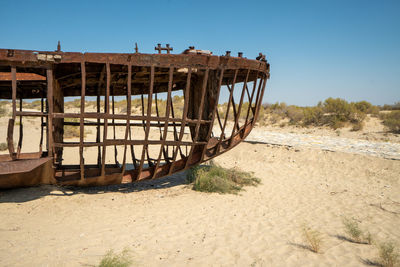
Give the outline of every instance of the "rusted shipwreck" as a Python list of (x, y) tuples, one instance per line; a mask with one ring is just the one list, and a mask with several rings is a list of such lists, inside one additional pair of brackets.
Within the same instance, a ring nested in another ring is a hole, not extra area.
[[(0, 188), (7, 188), (45, 184), (75, 185), (80, 186), (125, 183), (162, 177), (184, 170), (224, 153), (245, 139), (255, 124), (269, 75), (269, 65), (262, 54), (256, 59), (247, 59), (240, 53), (233, 57), (228, 50), (224, 56), (213, 55), (209, 52), (191, 47), (180, 54), (171, 54), (172, 47), (158, 45), (156, 54), (133, 53), (84, 53), (62, 52), (60, 47), (55, 51), (36, 51), (0, 49), (0, 101), (7, 104), (10, 110), (2, 138), (9, 148), (0, 155)], [(65, 126), (78, 129), (79, 136), (72, 141), (64, 136)], [(24, 151), (23, 139), (29, 136), (30, 144), (37, 142), (35, 151)], [(35, 133), (25, 126), (25, 120), (38, 121)], [(40, 103), (38, 110), (27, 109), (23, 106), (33, 100)], [(76, 162), (72, 164), (64, 161), (66, 150), (72, 150), (72, 157)], [(124, 98), (126, 107), (116, 112), (115, 101)], [(181, 112), (177, 112), (173, 97), (181, 95)], [(67, 109), (68, 98), (79, 104), (71, 111)], [(92, 138), (85, 137), (85, 131), (89, 128), (95, 132)], [(142, 104), (133, 112), (132, 99)], [(95, 104), (88, 110), (88, 102), (91, 98)], [(162, 115), (160, 104), (165, 105)], [(120, 137), (115, 133), (119, 128)], [(92, 154), (87, 154), (87, 150), (92, 150)]]

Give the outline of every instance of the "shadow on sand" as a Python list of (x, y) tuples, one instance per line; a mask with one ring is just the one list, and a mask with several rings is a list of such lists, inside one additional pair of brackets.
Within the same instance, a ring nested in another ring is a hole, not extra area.
[(149, 190), (169, 188), (180, 185), (187, 184), (186, 179), (187, 170), (169, 176), (153, 180), (145, 180), (133, 183), (112, 185), (105, 186), (83, 187), (60, 186), (52, 185), (47, 185), (25, 188), (10, 189), (0, 190), (0, 203), (22, 203), (37, 199), (46, 196), (69, 196), (77, 194), (99, 194), (112, 192), (127, 193), (144, 191)]

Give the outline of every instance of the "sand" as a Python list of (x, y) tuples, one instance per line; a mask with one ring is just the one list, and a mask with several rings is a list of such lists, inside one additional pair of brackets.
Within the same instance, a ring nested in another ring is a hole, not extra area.
[[(248, 187), (238, 195), (224, 195), (195, 192), (185, 181), (185, 172), (161, 179), (133, 184), (90, 188), (66, 188), (54, 186), (44, 186), (0, 191), (0, 266), (92, 266), (98, 264), (103, 256), (112, 248), (116, 253), (128, 248), (136, 265), (143, 266), (359, 266), (376, 261), (378, 255), (376, 246), (351, 242), (343, 227), (343, 218), (356, 220), (364, 232), (370, 232), (377, 243), (393, 240), (400, 246), (400, 161), (349, 153), (325, 151), (320, 149), (302, 148), (243, 142), (232, 150), (216, 158), (215, 162), (224, 167), (234, 167), (253, 172), (262, 180), (258, 187)], [(323, 128), (305, 128), (270, 126), (258, 127), (253, 131), (270, 131), (319, 135), (399, 143), (400, 137), (386, 132), (376, 118), (370, 118), (362, 132), (353, 132), (345, 128), (339, 132)], [(316, 254), (308, 249), (301, 230), (304, 225), (320, 232), (322, 239), (321, 252)], [(23, 152), (38, 150), (38, 141), (29, 139), (39, 132), (39, 128), (33, 128), (34, 120), (24, 123), (32, 134), (24, 136)], [(0, 135), (4, 137), (6, 121), (4, 117), (0, 121)], [(65, 161), (77, 159), (76, 154), (68, 152)], [(96, 151), (88, 152), (88, 157), (95, 159)], [(87, 137), (94, 138), (94, 132)], [(155, 131), (152, 136), (158, 138)]]
[[(399, 180), (400, 161), (388, 160), (375, 157), (310, 149), (295, 149), (282, 146), (243, 143), (215, 160), (224, 167), (236, 167), (252, 172), (263, 181), (258, 187), (248, 187), (239, 195), (226, 195), (195, 192), (185, 182), (185, 173), (180, 173), (168, 178), (131, 185), (114, 186), (82, 189), (70, 189), (48, 186), (0, 191), (0, 266), (77, 266), (97, 264), (108, 250), (112, 249), (117, 252), (129, 249), (136, 264), (146, 266), (357, 266), (377, 259), (377, 249), (374, 245), (358, 244), (347, 241), (342, 221), (344, 217), (357, 220), (364, 231), (369, 231), (378, 242), (393, 240), (400, 244), (400, 186)], [(320, 253), (316, 254), (307, 249), (301, 231), (303, 224), (321, 232), (323, 242)]]

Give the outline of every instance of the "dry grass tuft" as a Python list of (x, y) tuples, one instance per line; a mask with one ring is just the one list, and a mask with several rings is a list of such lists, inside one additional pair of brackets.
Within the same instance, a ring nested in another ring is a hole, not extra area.
[(311, 229), (311, 228), (304, 225), (302, 228), (303, 237), (304, 239), (307, 244), (308, 249), (315, 253), (319, 253), (321, 248), (322, 242), (321, 233), (316, 230)]
[(394, 243), (390, 242), (386, 242), (379, 245), (379, 261), (382, 266), (387, 267), (391, 267), (400, 266), (399, 255), (399, 254), (396, 247)]
[(347, 218), (344, 218), (343, 221), (346, 233), (349, 235), (352, 241), (359, 243), (362, 241), (362, 232), (358, 225), (359, 224), (355, 221)]
[(358, 224), (355, 220), (346, 218), (344, 218), (343, 221), (346, 233), (349, 237), (349, 240), (353, 242), (363, 244), (367, 244), (371, 245), (373, 242), (373, 238), (370, 232), (368, 231), (365, 233), (361, 230)]
[(254, 186), (260, 183), (260, 179), (254, 177), (252, 173), (243, 172), (234, 168), (230, 169), (226, 169), (212, 163), (207, 166), (197, 166), (192, 168), (189, 172), (187, 179), (188, 183), (193, 183), (193, 189), (197, 191), (206, 192), (231, 193), (235, 194), (239, 192), (243, 186)]
[(134, 263), (133, 262), (130, 255), (129, 250), (125, 249), (119, 254), (116, 254), (111, 250), (107, 252), (107, 253), (102, 259), (99, 265), (99, 267), (126, 267), (130, 266)]

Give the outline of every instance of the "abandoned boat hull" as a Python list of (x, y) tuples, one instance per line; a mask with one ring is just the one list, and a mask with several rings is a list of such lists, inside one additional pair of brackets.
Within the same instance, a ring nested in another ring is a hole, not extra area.
[[(255, 125), (269, 75), (269, 65), (262, 56), (257, 60), (235, 57), (196, 53), (174, 54), (150, 54), (74, 53), (58, 51), (52, 52), (0, 49), (0, 100), (11, 100), (12, 108), (6, 139), (8, 147), (8, 152), (0, 156), (0, 188), (7, 188), (45, 184), (88, 186), (134, 182), (143, 179), (155, 179), (181, 171), (217, 156), (231, 149), (243, 140)], [(26, 117), (34, 117), (40, 120), (37, 150), (33, 153), (24, 153), (23, 138), (27, 133), (23, 126)], [(40, 99), (40, 111), (25, 110), (24, 105), (33, 99)], [(75, 148), (75, 165), (65, 161), (65, 149)], [(79, 131), (79, 137), (70, 140), (65, 134), (64, 127), (71, 127)], [(69, 96), (78, 101), (77, 112), (67, 111)], [(95, 126), (95, 139), (90, 141), (85, 138), (85, 129)], [(115, 98), (124, 99), (124, 106), (119, 109), (115, 107)], [(97, 150), (96, 159), (85, 154), (87, 149)], [(95, 99), (95, 110), (90, 110), (87, 103), (89, 99)], [(116, 128), (122, 129), (122, 137), (116, 135)], [(154, 131), (159, 132), (159, 137), (154, 139)], [(134, 100), (141, 105), (133, 107)], [(114, 155), (110, 155), (110, 149), (114, 151)]]

